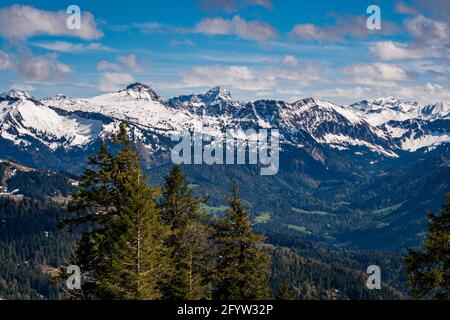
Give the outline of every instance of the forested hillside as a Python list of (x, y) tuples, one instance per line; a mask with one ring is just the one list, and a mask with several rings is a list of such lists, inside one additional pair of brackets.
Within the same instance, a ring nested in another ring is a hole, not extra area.
[[(271, 256), (270, 287), (271, 297), (276, 298), (285, 283), (287, 283), (293, 299), (399, 299), (405, 297), (406, 283), (401, 257), (395, 254), (358, 252), (319, 245), (304, 241), (294, 234), (288, 235), (268, 234), (265, 249)], [(16, 201), (0, 197), (0, 297), (8, 299), (58, 299), (63, 298), (60, 288), (56, 287), (52, 279), (58, 272), (57, 268), (65, 263), (79, 237), (79, 233), (70, 233), (57, 227), (58, 222), (68, 217), (67, 208), (45, 199), (46, 192), (34, 199), (24, 199)], [(365, 268), (374, 262), (383, 268), (383, 290), (374, 292), (365, 288), (366, 279)], [(61, 179), (59, 175), (47, 176), (50, 185), (57, 186)], [(22, 179), (34, 179), (34, 175), (24, 175)], [(216, 211), (210, 213), (221, 214)]]

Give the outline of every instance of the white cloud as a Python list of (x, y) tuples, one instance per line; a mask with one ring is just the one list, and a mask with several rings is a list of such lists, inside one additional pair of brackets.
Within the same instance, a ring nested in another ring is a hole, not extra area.
[(449, 78), (445, 78), (450, 74), (450, 66), (448, 63), (447, 65), (440, 63), (440, 64), (425, 62), (420, 62), (412, 65), (415, 71), (432, 74), (444, 77), (445, 79)]
[(392, 64), (380, 63), (374, 63), (372, 64), (360, 64), (349, 66), (344, 68), (344, 72), (345, 71), (354, 75), (357, 79), (376, 80), (389, 81), (408, 80), (412, 78), (407, 71), (407, 70), (400, 66)]
[(35, 89), (32, 85), (26, 84), (13, 83), (15, 84), (11, 85), (11, 89), (19, 90), (24, 91), (34, 91)]
[(257, 75), (249, 68), (245, 66), (230, 66), (226, 67), (220, 66), (204, 66), (200, 67), (196, 67), (189, 71), (181, 73), (183, 84), (187, 87), (202, 87), (223, 86), (250, 91), (262, 91), (271, 89), (276, 83), (276, 79), (263, 73)]
[(278, 35), (277, 30), (267, 23), (258, 21), (247, 21), (238, 16), (234, 16), (232, 19), (214, 18), (207, 18), (200, 21), (195, 28), (195, 32), (208, 35), (233, 35), (242, 39), (251, 40), (259, 42), (264, 42), (277, 37)]
[(297, 85), (308, 85), (312, 82), (316, 81), (327, 82), (327, 80), (322, 77), (322, 73), (324, 68), (323, 66), (315, 63), (303, 63), (305, 64), (290, 65), (286, 65), (286, 64), (272, 68), (270, 68), (265, 72), (273, 77), (280, 80), (284, 80), (292, 82)]
[(347, 98), (351, 97), (353, 99), (360, 99), (367, 98), (372, 92), (372, 88), (366, 87), (356, 86), (358, 87), (346, 88), (339, 88), (327, 89), (316, 91), (313, 95), (319, 98)]
[(26, 51), (19, 54), (19, 60), (13, 68), (28, 81), (34, 82), (51, 83), (55, 83), (63, 81), (67, 75), (72, 71), (69, 66), (57, 60), (58, 56), (57, 54), (51, 54), (39, 56), (33, 56), (30, 52)]
[(413, 59), (420, 59), (431, 56), (439, 56), (439, 53), (429, 48), (412, 48), (405, 44), (398, 43), (391, 41), (381, 41), (373, 44), (369, 46), (369, 52), (374, 56), (382, 60), (390, 60)]
[(445, 46), (450, 45), (450, 33), (449, 26), (444, 22), (430, 19), (420, 15), (406, 21), (406, 27), (410, 33), (415, 39), (415, 43), (422, 45)]
[(16, 5), (0, 9), (0, 35), (12, 40), (21, 40), (39, 35), (64, 36), (78, 37), (84, 39), (97, 39), (103, 36), (103, 33), (97, 29), (95, 20), (92, 14), (88, 12), (82, 13), (81, 20), (81, 28), (72, 30), (68, 29), (66, 25), (66, 21), (69, 16), (65, 11), (51, 12), (38, 9), (30, 6)]
[(111, 62), (104, 60), (100, 61), (97, 65), (97, 69), (100, 70), (124, 71), (141, 72), (145, 71), (144, 70), (143, 66), (141, 66), (138, 62), (135, 54), (130, 54), (128, 55), (120, 55), (116, 57), (116, 58), (118, 62), (119, 63)]
[(122, 69), (120, 65), (116, 63), (109, 62), (105, 60), (101, 60), (97, 65), (97, 70), (101, 70), (100, 71), (104, 70), (108, 70), (119, 71)]
[(121, 89), (124, 85), (134, 82), (135, 82), (135, 79), (130, 74), (121, 72), (104, 72), (101, 76), (100, 81), (98, 87), (98, 89), (105, 92), (114, 91)]
[(301, 24), (296, 24), (289, 33), (289, 37), (312, 41), (343, 41), (348, 37), (362, 39), (374, 35), (390, 35), (396, 33), (398, 30), (398, 26), (394, 23), (389, 21), (383, 20), (382, 25), (382, 29), (374, 31), (370, 30), (366, 27), (366, 17), (362, 16), (357, 16), (345, 15), (343, 16), (337, 15), (334, 24), (322, 26), (309, 23)]
[(137, 63), (136, 56), (135, 54), (131, 54), (126, 56), (125, 55), (121, 55), (116, 58), (128, 69), (134, 72), (141, 72), (143, 71), (143, 67)]
[(80, 44), (82, 43), (73, 43), (65, 41), (41, 41), (32, 43), (32, 45), (37, 47), (59, 52), (70, 53), (78, 53), (88, 51), (113, 51), (112, 49), (100, 43)]
[(298, 60), (295, 56), (291, 55), (285, 55), (282, 60), (282, 64), (289, 66), (297, 66), (299, 64)]
[(327, 82), (322, 77), (323, 66), (315, 63), (307, 63), (299, 64), (297, 60), (291, 56), (287, 56), (282, 59), (274, 60), (278, 64), (268, 67), (255, 67), (251, 68), (247, 66), (223, 66), (219, 65), (209, 66), (200, 66), (181, 73), (182, 83), (185, 87), (202, 87), (221, 86), (230, 87), (241, 90), (259, 92), (267, 92), (281, 89), (282, 88), (296, 87), (299, 85), (309, 85), (315, 81)]
[(9, 55), (5, 52), (1, 50), (0, 51), (0, 70), (8, 68), (11, 64)]
[(424, 85), (411, 86), (405, 87), (406, 86), (395, 88), (394, 94), (399, 97), (402, 98), (412, 99), (419, 102), (419, 103), (428, 104), (443, 101), (450, 103), (450, 91), (442, 86), (438, 84), (428, 83)]

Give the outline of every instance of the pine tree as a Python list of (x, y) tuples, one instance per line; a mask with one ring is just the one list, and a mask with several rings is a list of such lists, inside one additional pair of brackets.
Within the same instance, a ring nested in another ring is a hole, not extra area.
[(424, 244), (423, 251), (408, 250), (405, 259), (409, 282), (412, 290), (413, 295), (419, 298), (429, 298), (450, 300), (450, 192), (447, 196), (447, 203), (443, 207), (440, 215), (430, 214), (428, 216), (429, 222), (428, 237)]
[(170, 228), (171, 234), (167, 242), (168, 247), (171, 248), (172, 253), (171, 257), (174, 265), (174, 272), (171, 276), (168, 286), (165, 291), (165, 298), (170, 299), (179, 300), (183, 299), (194, 300), (207, 298), (208, 276), (210, 265), (208, 255), (209, 233), (208, 228), (205, 224), (207, 218), (200, 206), (202, 200), (196, 200), (192, 194), (192, 190), (185, 182), (186, 177), (182, 172), (179, 166), (175, 165), (165, 179), (160, 206), (164, 223)]
[(160, 286), (169, 270), (168, 254), (163, 246), (168, 229), (161, 222), (160, 212), (156, 204), (158, 190), (146, 184), (146, 176), (142, 173), (140, 161), (127, 134), (126, 124), (122, 123), (115, 141), (119, 148), (115, 155), (110, 154), (102, 143), (98, 154), (89, 161), (90, 169), (86, 170), (80, 181), (80, 188), (69, 209), (77, 217), (63, 222), (63, 226), (83, 225), (90, 231), (84, 232), (71, 258), (70, 264), (78, 265), (83, 273), (82, 290), (73, 292), (77, 298), (92, 299), (157, 299), (161, 297)]
[(263, 237), (255, 234), (252, 228), (249, 215), (246, 209), (242, 206), (238, 190), (237, 184), (233, 183), (229, 200), (229, 207), (224, 217), (218, 220), (214, 226), (214, 240), (217, 247), (217, 252), (218, 260), (215, 269), (213, 288), (213, 298), (219, 300), (248, 300), (267, 299), (269, 295), (268, 274), (269, 270), (270, 256), (262, 250)]

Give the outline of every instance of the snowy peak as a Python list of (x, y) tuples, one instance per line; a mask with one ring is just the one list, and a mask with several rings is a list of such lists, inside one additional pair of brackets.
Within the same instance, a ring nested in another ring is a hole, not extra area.
[[(0, 137), (11, 142), (16, 145), (26, 148), (42, 144), (51, 150), (54, 151), (62, 147), (67, 150), (73, 148), (82, 147), (92, 142), (97, 138), (101, 131), (102, 125), (99, 121), (82, 118), (75, 115), (61, 115), (56, 111), (40, 102), (33, 99), (23, 97), (13, 102), (7, 100), (8, 108), (0, 108)], [(0, 101), (0, 106), (4, 105), (5, 101)]]
[(27, 93), (27, 92), (19, 90), (11, 89), (11, 90), (2, 94), (0, 94), (0, 99), (7, 100), (30, 99), (32, 99), (32, 96)]
[(327, 101), (322, 100), (313, 98), (306, 98), (290, 104), (290, 109), (298, 115), (302, 115), (305, 117), (314, 118), (318, 122), (329, 120), (331, 116), (335, 121), (340, 121), (341, 118), (351, 123), (362, 123), (362, 118), (347, 108), (341, 107)]
[(207, 115), (216, 116), (228, 114), (228, 115), (236, 113), (237, 108), (243, 105), (243, 102), (234, 100), (228, 90), (219, 87), (215, 87), (202, 94), (183, 95), (169, 99), (168, 102), (171, 107), (184, 109), (198, 115)]
[(217, 101), (232, 101), (233, 99), (229, 90), (223, 89), (219, 87), (214, 87), (206, 92), (203, 96), (206, 100), (208, 100), (212, 102)]
[(431, 117), (436, 116), (444, 118), (447, 117), (448, 119), (450, 112), (450, 104), (446, 104), (442, 102), (438, 103), (432, 104), (431, 105), (427, 105), (422, 108), (421, 109), (421, 113), (423, 116), (427, 116)]
[(214, 87), (209, 90), (203, 94), (199, 94), (183, 95), (169, 99), (169, 103), (174, 106), (179, 105), (199, 105), (210, 106), (217, 105), (223, 103), (227, 103), (234, 104), (238, 101), (234, 101), (229, 90), (223, 89), (219, 87)]
[(347, 107), (351, 110), (362, 117), (373, 126), (379, 126), (393, 121), (422, 120), (431, 120), (437, 118), (443, 118), (448, 117), (450, 110), (449, 104), (439, 103), (423, 106), (414, 101), (402, 100), (390, 97), (371, 100), (364, 100)]
[[(306, 98), (293, 103), (271, 100), (260, 100), (246, 103), (234, 100), (228, 90), (218, 87), (211, 88), (204, 93), (179, 96), (164, 102), (150, 86), (140, 83), (132, 83), (122, 90), (86, 99), (72, 99), (62, 95), (37, 101), (24, 92), (13, 90), (0, 96), (0, 129), (1, 137), (18, 145), (28, 145), (33, 139), (38, 140), (52, 150), (84, 147), (95, 141), (109, 123), (125, 120), (143, 132), (166, 136), (174, 132), (206, 126), (206, 131), (220, 132), (228, 128), (277, 128), (286, 142), (300, 148), (309, 143), (324, 145), (341, 150), (349, 150), (354, 147), (367, 149), (391, 157), (396, 157), (400, 149), (414, 151), (424, 148), (432, 148), (438, 145), (450, 142), (450, 134), (448, 130), (449, 112), (449, 104), (439, 103), (422, 106), (414, 102), (389, 97), (363, 101), (347, 106), (340, 106), (320, 99)], [(152, 147), (158, 144), (156, 137)]]
[(154, 101), (158, 101), (161, 99), (158, 95), (150, 86), (140, 83), (136, 82), (127, 86), (126, 89), (110, 94), (112, 96), (118, 96), (124, 98), (130, 98), (135, 100)]

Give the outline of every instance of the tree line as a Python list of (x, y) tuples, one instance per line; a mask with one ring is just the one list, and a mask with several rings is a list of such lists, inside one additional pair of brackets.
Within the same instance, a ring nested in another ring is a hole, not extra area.
[[(141, 162), (127, 133), (127, 125), (123, 122), (113, 142), (117, 147), (115, 152), (110, 152), (105, 144), (101, 143), (98, 153), (89, 159), (89, 165), (81, 177), (78, 190), (69, 206), (70, 218), (61, 221), (60, 226), (70, 229), (80, 226), (85, 230), (66, 264), (60, 268), (64, 270), (69, 265), (77, 265), (81, 271), (81, 289), (66, 291), (70, 297), (76, 299), (156, 299), (179, 300), (211, 299), (224, 300), (247, 299), (269, 299), (269, 279), (270, 257), (263, 249), (263, 237), (254, 233), (249, 214), (241, 202), (237, 184), (233, 183), (229, 197), (228, 208), (224, 216), (211, 220), (201, 208), (206, 199), (199, 199), (194, 196), (179, 166), (175, 166), (165, 178), (165, 184), (159, 188), (148, 183), (148, 178), (142, 171)], [(62, 271), (60, 280), (63, 285), (67, 275)]]

